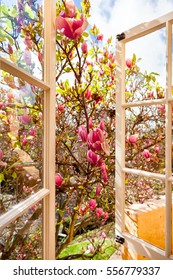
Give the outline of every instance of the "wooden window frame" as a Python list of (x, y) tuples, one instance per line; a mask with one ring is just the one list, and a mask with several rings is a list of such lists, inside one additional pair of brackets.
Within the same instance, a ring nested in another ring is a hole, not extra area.
[(44, 51), (44, 74), (43, 81), (36, 78), (0, 56), (0, 69), (20, 78), (29, 83), (36, 86), (44, 91), (44, 129), (43, 152), (43, 156), (44, 160), (43, 165), (44, 172), (43, 173), (43, 189), (32, 195), (25, 200), (17, 204), (11, 209), (0, 217), (0, 231), (24, 213), (37, 202), (43, 201), (43, 260), (55, 260), (55, 115), (56, 93), (56, 32), (55, 28), (56, 8), (56, 1), (52, 0), (48, 1), (44, 0)]
[[(172, 133), (171, 129), (172, 125), (172, 108), (173, 104), (172, 89), (172, 44), (173, 12), (171, 12), (155, 20), (141, 24), (125, 32), (125, 39), (117, 42), (116, 47), (117, 66), (116, 67), (117, 71), (116, 76), (117, 89), (116, 106), (116, 187), (116, 235), (122, 236), (125, 240), (124, 246), (128, 247), (142, 256), (145, 256), (150, 259), (173, 259), (172, 244), (172, 199), (171, 184), (173, 180), (170, 155), (172, 152), (172, 141), (171, 137)], [(167, 35), (166, 44), (166, 95), (164, 99), (153, 100), (129, 103), (125, 103), (125, 47), (126, 43), (144, 36), (163, 28), (165, 26)], [(166, 115), (165, 119), (166, 123), (165, 132), (166, 136), (165, 141), (165, 151), (166, 149), (165, 158), (165, 174), (160, 174), (139, 170), (127, 168), (125, 166), (125, 109), (136, 106), (147, 106), (156, 105), (159, 104), (165, 104), (166, 108)], [(151, 177), (161, 180), (165, 183), (166, 198), (165, 217), (165, 250), (162, 250), (136, 237), (129, 234), (125, 231), (125, 173), (129, 173), (146, 177)]]

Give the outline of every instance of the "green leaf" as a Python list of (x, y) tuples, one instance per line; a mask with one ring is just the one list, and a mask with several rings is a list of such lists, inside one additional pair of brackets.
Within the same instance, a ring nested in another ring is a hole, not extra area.
[(34, 19), (35, 18), (35, 14), (33, 12), (31, 8), (27, 3), (25, 6), (25, 11), (29, 16), (30, 18)]
[(2, 173), (0, 173), (0, 184), (4, 179), (4, 174)]
[(13, 179), (16, 179), (17, 178), (17, 174), (18, 173), (14, 172), (12, 174)]
[(82, 32), (84, 33), (82, 34), (84, 37), (88, 37), (90, 35), (86, 32)]

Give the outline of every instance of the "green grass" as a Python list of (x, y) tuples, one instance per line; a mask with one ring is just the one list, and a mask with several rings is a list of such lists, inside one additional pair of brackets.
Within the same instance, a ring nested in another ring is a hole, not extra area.
[[(115, 243), (114, 224), (112, 223), (110, 224), (102, 227), (98, 229), (87, 232), (87, 234), (83, 234), (76, 237), (71, 244), (70, 244), (63, 250), (59, 256), (60, 259), (68, 258), (70, 256), (82, 254), (82, 252), (91, 259), (96, 260), (108, 260), (111, 256), (117, 249)], [(98, 243), (100, 239), (100, 234), (101, 232), (105, 232), (107, 236), (102, 247), (102, 251), (97, 253), (93, 258), (92, 255), (88, 253), (88, 254), (85, 253), (87, 250), (88, 245), (91, 244), (90, 241), (93, 237), (94, 239), (94, 244)], [(82, 259), (81, 257), (77, 257), (73, 259)]]

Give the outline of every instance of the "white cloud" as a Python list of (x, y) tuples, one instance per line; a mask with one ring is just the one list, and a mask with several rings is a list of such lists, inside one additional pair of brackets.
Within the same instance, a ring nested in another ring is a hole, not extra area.
[[(169, 0), (109, 0), (105, 1), (101, 0), (90, 0), (91, 4), (91, 13), (90, 24), (96, 24), (99, 28), (101, 33), (107, 38), (111, 36), (116, 37), (116, 35), (133, 27), (144, 22), (150, 21), (159, 17), (169, 12), (173, 11), (173, 1)], [(129, 43), (127, 50), (127, 57), (135, 53), (142, 58), (143, 62), (141, 68), (145, 67), (146, 70), (150, 71), (154, 71), (158, 72), (161, 76), (160, 81), (164, 86), (165, 82), (165, 59), (166, 55), (165, 50), (165, 42), (159, 31), (154, 34), (150, 35), (135, 41), (134, 43)]]

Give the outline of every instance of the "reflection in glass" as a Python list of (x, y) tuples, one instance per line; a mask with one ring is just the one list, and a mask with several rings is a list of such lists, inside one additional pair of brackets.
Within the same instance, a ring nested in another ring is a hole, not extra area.
[(147, 178), (129, 174), (126, 174), (126, 180), (125, 191), (126, 197), (125, 220), (125, 225), (126, 231), (135, 236), (140, 238), (145, 241), (162, 249), (164, 249), (165, 244), (165, 187), (162, 181), (151, 178)]
[(38, 88), (27, 83), (22, 80), (11, 75), (1, 70), (0, 90), (1, 88), (0, 95), (0, 214), (5, 213), (11, 206), (16, 204), (41, 188), (42, 188), (43, 164), (42, 146), (43, 144), (43, 124), (42, 120), (43, 106), (43, 91)]
[(126, 136), (125, 143), (126, 147), (125, 152), (126, 167), (159, 173), (165, 173), (165, 105), (156, 105), (139, 107), (135, 107), (126, 109)]
[[(165, 94), (166, 82), (166, 29), (164, 28), (138, 39), (132, 41), (126, 44), (126, 92), (125, 94), (126, 98), (126, 102), (132, 102), (137, 101), (159, 99), (164, 98)], [(157, 41), (157, 48), (156, 46)]]
[(38, 203), (38, 204), (33, 206), (24, 214), (11, 223), (4, 229), (0, 233), (0, 260), (27, 260), (42, 259), (42, 203)]
[(27, 1), (19, 0), (1, 0), (0, 3), (0, 43), (0, 55), (5, 58), (9, 60), (38, 78), (42, 79), (43, 42), (43, 16), (42, 12), (43, 0), (31, 0)]

